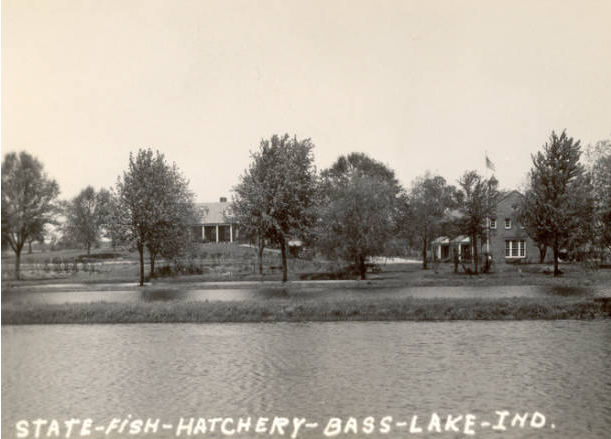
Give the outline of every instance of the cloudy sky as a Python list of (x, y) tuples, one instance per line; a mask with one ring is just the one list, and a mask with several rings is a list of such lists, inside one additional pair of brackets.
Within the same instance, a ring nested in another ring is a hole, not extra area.
[(212, 201), (229, 195), (261, 139), (284, 131), (314, 141), (317, 168), (328, 167), (340, 154), (363, 151), (393, 168), (405, 186), (427, 170), (440, 174), (452, 183), (468, 168), (484, 172), (484, 151), (495, 164), (502, 188), (520, 187), (530, 166), (530, 154), (539, 149), (553, 130), (563, 131), (587, 144), (611, 136), (611, 4), (608, 0), (552, 1), (366, 1), (52, 0), (2, 0), (2, 153), (24, 149), (36, 155), (59, 183), (64, 198), (74, 197), (88, 183), (98, 188), (112, 186), (127, 164), (129, 152), (145, 146), (159, 150), (182, 169), (199, 201)]

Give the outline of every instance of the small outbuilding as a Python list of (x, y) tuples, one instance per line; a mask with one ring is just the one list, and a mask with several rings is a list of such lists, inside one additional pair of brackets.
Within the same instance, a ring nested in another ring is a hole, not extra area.
[(432, 248), (435, 259), (443, 261), (451, 260), (453, 258), (454, 252), (457, 252), (459, 260), (468, 259), (470, 258), (472, 254), (471, 241), (469, 237), (465, 235), (460, 235), (452, 239), (446, 236), (439, 237), (432, 241)]

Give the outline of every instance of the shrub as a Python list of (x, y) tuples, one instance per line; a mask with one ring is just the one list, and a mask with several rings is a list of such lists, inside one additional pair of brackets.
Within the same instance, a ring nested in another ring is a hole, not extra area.
[(201, 262), (191, 259), (185, 261), (176, 260), (173, 264), (166, 265), (156, 268), (153, 278), (157, 278), (166, 277), (170, 277), (182, 274), (188, 274), (193, 275), (200, 274), (204, 274), (206, 271)]
[(78, 257), (78, 261), (81, 262), (89, 262), (98, 260), (113, 259), (117, 257), (120, 257), (120, 254), (116, 253), (96, 253), (98, 254), (83, 255), (79, 255)]

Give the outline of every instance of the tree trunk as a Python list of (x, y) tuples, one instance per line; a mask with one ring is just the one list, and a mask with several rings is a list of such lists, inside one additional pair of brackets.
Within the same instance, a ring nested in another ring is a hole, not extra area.
[(20, 264), (21, 248), (20, 248), (16, 250), (15, 251), (15, 275), (17, 280), (19, 280), (21, 279), (20, 272)]
[(359, 267), (361, 278), (361, 280), (366, 280), (366, 268), (365, 259), (363, 256), (359, 256)]
[(150, 268), (150, 277), (153, 279), (155, 266), (156, 254), (152, 253), (151, 254), (149, 250)]
[(547, 251), (547, 245), (543, 245), (545, 246), (539, 246), (539, 263), (542, 264), (544, 263)]
[(28, 254), (32, 254), (32, 241), (29, 241), (28, 244)]
[(282, 282), (287, 282), (288, 278), (288, 270), (287, 263), (286, 246), (285, 237), (281, 235), (280, 242), (281, 247), (282, 265)]
[(260, 244), (258, 254), (258, 263), (259, 273), (262, 277), (263, 275), (263, 259), (264, 245)]
[(478, 274), (478, 260), (479, 254), (478, 256), (477, 239), (475, 234), (473, 235), (472, 236), (473, 249), (474, 269), (474, 274)]
[(422, 268), (425, 270), (427, 269), (427, 241), (425, 237), (423, 240), (422, 254), (423, 262)]
[(458, 273), (459, 259), (458, 255), (458, 251), (456, 247), (452, 248), (454, 267), (454, 273)]
[(139, 243), (137, 246), (139, 254), (139, 260), (140, 264), (139, 273), (139, 285), (142, 286), (144, 285), (144, 248), (143, 244)]
[(556, 239), (553, 245), (554, 263), (554, 275), (555, 277), (559, 275), (560, 273), (558, 266), (559, 268), (559, 246)]

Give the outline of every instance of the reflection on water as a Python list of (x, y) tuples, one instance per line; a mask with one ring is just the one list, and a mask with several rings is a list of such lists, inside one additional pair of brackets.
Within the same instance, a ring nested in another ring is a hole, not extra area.
[(340, 299), (370, 297), (381, 298), (401, 298), (405, 297), (426, 298), (465, 298), (469, 297), (482, 298), (536, 297), (549, 296), (604, 296), (611, 297), (611, 287), (586, 287), (582, 288), (554, 286), (468, 286), (377, 288), (372, 289), (362, 288), (327, 288), (318, 286), (292, 290), (281, 287), (226, 289), (182, 289), (178, 287), (163, 289), (158, 287), (119, 291), (71, 291), (67, 292), (57, 291), (34, 292), (14, 290), (3, 293), (2, 303), (40, 303), (44, 304), (83, 303), (103, 301), (120, 303), (144, 301), (226, 301), (285, 299), (307, 300), (312, 299)]
[[(462, 322), (355, 322), (333, 323), (92, 325), (2, 326), (2, 433), (12, 437), (17, 419), (91, 417), (107, 422), (113, 417), (158, 417), (174, 423), (181, 417), (302, 416), (324, 423), (329, 417), (396, 416), (472, 413), (482, 419), (491, 418), (495, 410), (542, 412), (556, 425), (555, 430), (510, 430), (501, 437), (607, 437), (611, 428), (611, 320), (592, 321)], [(491, 432), (478, 431), (478, 437), (489, 437)], [(299, 437), (320, 437), (320, 431), (305, 435)]]

